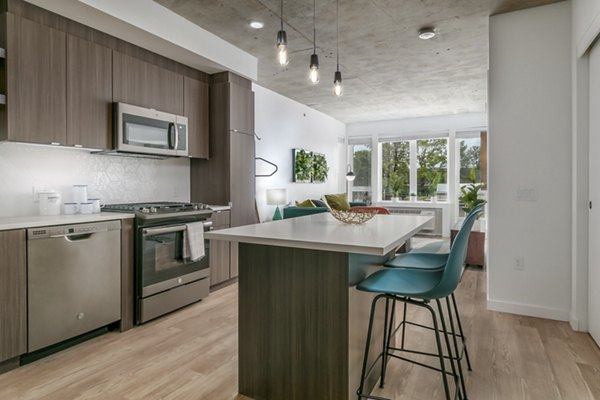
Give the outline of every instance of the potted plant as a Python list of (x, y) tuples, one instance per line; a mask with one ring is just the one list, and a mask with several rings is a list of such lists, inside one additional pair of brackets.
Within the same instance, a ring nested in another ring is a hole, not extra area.
[(461, 194), (459, 197), (459, 203), (462, 210), (467, 214), (477, 206), (481, 204), (485, 203), (485, 200), (479, 198), (478, 195), (480, 190), (482, 189), (483, 185), (479, 184), (469, 184), (460, 188)]
[(389, 177), (389, 184), (393, 194), (393, 196), (391, 200), (395, 202), (398, 202), (403, 188), (406, 184), (405, 177), (395, 173), (391, 173)]

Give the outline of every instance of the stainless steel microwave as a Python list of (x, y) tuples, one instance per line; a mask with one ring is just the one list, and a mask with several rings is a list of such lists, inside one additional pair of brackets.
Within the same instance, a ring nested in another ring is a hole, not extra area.
[(151, 109), (122, 103), (114, 103), (114, 115), (115, 127), (114, 131), (115, 149), (120, 152), (169, 156), (188, 156), (188, 118)]

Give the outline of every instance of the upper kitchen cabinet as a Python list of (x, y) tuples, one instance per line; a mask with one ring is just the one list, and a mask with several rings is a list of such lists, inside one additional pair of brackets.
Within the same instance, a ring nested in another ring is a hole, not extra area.
[(105, 149), (112, 149), (112, 50), (68, 34), (67, 39), (67, 144), (90, 148)]
[(4, 39), (6, 47), (6, 59), (2, 73), (3, 87), (6, 91), (6, 105), (0, 109), (0, 139), (38, 143), (66, 143), (67, 120), (66, 115), (67, 100), (66, 89), (66, 34), (57, 30), (6, 12), (2, 17)]
[(209, 85), (203, 82), (189, 77), (184, 77), (184, 114), (188, 119), (189, 156), (195, 158), (200, 158), (209, 159)]
[(180, 115), (184, 114), (184, 79), (183, 75), (122, 53), (113, 51), (113, 101), (121, 102)]

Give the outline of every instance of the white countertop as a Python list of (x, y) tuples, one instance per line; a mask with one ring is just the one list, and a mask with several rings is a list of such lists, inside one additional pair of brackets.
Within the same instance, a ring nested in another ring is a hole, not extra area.
[(30, 216), (8, 217), (0, 217), (0, 230), (20, 229), (45, 226), (95, 222), (102, 221), (134, 218), (136, 216), (132, 213), (118, 213), (103, 212), (96, 214), (78, 214), (68, 215), (46, 216)]
[(205, 238), (237, 242), (301, 248), (382, 256), (402, 245), (405, 241), (416, 233), (433, 217), (429, 216), (405, 215), (376, 215), (372, 220), (360, 225), (349, 225), (336, 220), (329, 212), (307, 216), (207, 232)]

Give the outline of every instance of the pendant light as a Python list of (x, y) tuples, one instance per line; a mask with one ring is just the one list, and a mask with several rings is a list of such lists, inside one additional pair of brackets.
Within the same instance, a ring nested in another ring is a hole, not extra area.
[(316, 0), (313, 0), (313, 53), (310, 58), (310, 66), (309, 79), (312, 84), (319, 84), (319, 63), (318, 56), (316, 53)]
[(287, 35), (283, 27), (283, 0), (281, 0), (281, 16), (280, 14), (281, 22), (281, 29), (278, 31), (277, 36), (278, 61), (281, 66), (285, 66), (289, 64), (289, 60), (287, 48)]
[(337, 67), (336, 71), (334, 75), (334, 95), (338, 97), (342, 95), (343, 91), (342, 84), (342, 75), (340, 70), (339, 61), (339, 0), (337, 0), (336, 3), (336, 43), (337, 63)]

